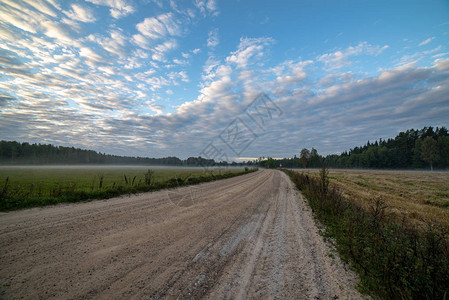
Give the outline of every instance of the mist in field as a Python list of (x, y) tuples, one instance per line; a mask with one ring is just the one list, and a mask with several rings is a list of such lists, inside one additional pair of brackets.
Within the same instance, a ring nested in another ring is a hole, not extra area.
[(204, 170), (215, 170), (238, 169), (242, 169), (242, 166), (212, 166), (208, 167), (192, 166), (171, 166), (149, 165), (95, 165), (89, 164), (91, 165), (0, 165), (0, 174), (2, 170), (15, 169), (20, 170), (20, 169), (24, 170), (28, 169), (33, 170), (94, 170), (112, 170), (116, 171), (125, 170), (145, 170), (149, 169), (158, 170), (197, 170), (195, 171)]

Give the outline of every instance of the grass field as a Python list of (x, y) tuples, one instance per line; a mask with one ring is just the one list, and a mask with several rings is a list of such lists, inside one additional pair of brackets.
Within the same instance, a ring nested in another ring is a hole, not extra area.
[[(369, 206), (380, 198), (384, 201), (388, 207), (389, 212), (420, 222), (437, 222), (449, 227), (449, 172), (404, 171), (364, 170), (329, 170), (329, 175), (330, 183), (339, 187), (343, 195), (349, 200), (354, 201), (358, 201), (364, 206)], [(301, 172), (318, 175), (318, 170), (303, 170)]]
[[(202, 182), (223, 178), (227, 178), (242, 172), (244, 168), (221, 168), (211, 169), (195, 168), (131, 166), (8, 166), (1, 166), (0, 171), (0, 209), (5, 210), (26, 207), (38, 206), (63, 202), (73, 202), (81, 200), (96, 198), (107, 198), (121, 194), (149, 191), (167, 187), (173, 187)], [(152, 170), (150, 182), (144, 177), (150, 168)]]

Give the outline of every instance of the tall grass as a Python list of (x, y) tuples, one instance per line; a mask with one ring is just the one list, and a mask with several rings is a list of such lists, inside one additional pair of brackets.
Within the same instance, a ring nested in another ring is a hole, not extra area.
[(36, 187), (33, 182), (29, 185), (21, 184), (12, 185), (9, 177), (6, 178), (3, 184), (0, 183), (0, 211), (6, 211), (55, 204), (63, 202), (76, 202), (95, 199), (105, 199), (110, 198), (124, 194), (130, 194), (153, 191), (168, 188), (173, 188), (177, 187), (233, 177), (257, 171), (257, 169), (250, 169), (243, 171), (239, 171), (215, 174), (212, 172), (205, 173), (201, 175), (193, 174), (183, 177), (176, 175), (172, 178), (168, 178), (158, 181), (155, 180), (155, 171), (149, 169), (141, 177), (124, 175), (121, 182), (114, 181), (111, 185), (105, 185), (104, 180), (104, 175), (94, 176), (89, 188), (84, 185), (75, 183), (56, 183), (51, 187), (43, 190), (41, 184)]
[(449, 292), (449, 231), (447, 227), (431, 223), (424, 227), (419, 227), (406, 219), (399, 220), (395, 217), (386, 213), (386, 206), (384, 202), (378, 199), (370, 209), (365, 209), (350, 201), (346, 200), (335, 186), (328, 186), (327, 170), (324, 166), (318, 177), (288, 170), (284, 170), (295, 184), (305, 195), (318, 220), (326, 226), (325, 237), (335, 240), (337, 249), (343, 258), (351, 264), (360, 276), (361, 282), (360, 287), (363, 292), (368, 292), (377, 298), (388, 299), (446, 299)]

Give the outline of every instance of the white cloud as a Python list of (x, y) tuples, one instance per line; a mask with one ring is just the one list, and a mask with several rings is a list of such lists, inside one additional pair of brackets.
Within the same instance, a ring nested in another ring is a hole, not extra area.
[(136, 34), (132, 36), (131, 41), (135, 44), (144, 49), (149, 49), (150, 43), (150, 41), (144, 36), (140, 34)]
[(194, 0), (194, 4), (204, 17), (205, 16), (208, 14), (214, 15), (215, 16), (219, 14), (218, 10), (217, 9), (217, 4), (215, 0)]
[(397, 66), (410, 65), (416, 64), (430, 55), (442, 49), (441, 45), (433, 49), (432, 49), (425, 51), (421, 51), (410, 54), (406, 54), (402, 56), (398, 61), (397, 59)]
[(347, 59), (351, 56), (364, 55), (372, 55), (376, 56), (380, 54), (389, 47), (388, 45), (382, 46), (375, 46), (371, 45), (366, 42), (363, 42), (354, 47), (352, 45), (344, 50), (339, 50), (332, 53), (328, 53), (318, 56), (317, 60), (323, 62), (326, 68), (330, 70), (338, 69), (347, 66), (349, 66), (353, 63)]
[(124, 35), (122, 31), (117, 29), (109, 31), (109, 37), (96, 36), (91, 34), (87, 38), (87, 40), (92, 41), (97, 43), (105, 50), (111, 54), (120, 58), (125, 59), (127, 52), (126, 47), (128, 43), (128, 37)]
[(94, 51), (87, 47), (81, 47), (79, 52), (79, 56), (85, 59), (87, 64), (92, 67), (96, 67), (99, 66), (100, 63), (104, 62), (104, 61), (103, 57), (94, 52)]
[(102, 67), (98, 67), (98, 71), (99, 70), (108, 75), (115, 75), (116, 73), (113, 67), (101, 66)]
[(162, 14), (157, 17), (153, 17), (145, 18), (143, 22), (137, 24), (136, 27), (139, 32), (143, 35), (151, 39), (159, 39), (168, 36), (180, 35), (179, 25), (175, 21), (172, 13), (165, 13), (167, 14)]
[(216, 74), (215, 73), (216, 68), (219, 66), (220, 62), (221, 61), (212, 56), (209, 56), (206, 62), (203, 67), (203, 72), (205, 73), (201, 76), (204, 81), (213, 79), (214, 78)]
[(163, 113), (163, 107), (160, 105), (153, 104), (149, 104), (149, 108), (157, 114), (155, 115), (162, 115)]
[(433, 39), (434, 41), (435, 37), (431, 37), (423, 41), (419, 44), (419, 46), (423, 46), (429, 44)]
[(297, 85), (303, 81), (307, 77), (307, 73), (305, 69), (306, 66), (310, 65), (314, 62), (310, 60), (306, 61), (298, 61), (300, 62), (287, 61), (281, 64), (282, 73), (277, 72), (276, 83), (281, 87), (287, 87), (293, 85)]
[(446, 53), (439, 53), (432, 56), (432, 58), (438, 58), (449, 55), (449, 52), (444, 52)]
[(262, 37), (264, 38), (241, 38), (239, 46), (237, 51), (231, 53), (231, 55), (227, 57), (226, 61), (236, 64), (239, 68), (243, 68), (247, 67), (251, 59), (260, 59), (264, 54), (263, 49), (268, 45), (274, 42), (272, 38)]
[(216, 0), (208, 0), (206, 6), (207, 10), (209, 10), (211, 12), (215, 12), (217, 9), (217, 5)]
[(65, 17), (60, 20), (60, 22), (63, 24), (69, 26), (70, 29), (75, 32), (80, 33), (82, 32), (82, 28), (81, 24), (77, 21), (69, 18), (65, 18)]
[(218, 29), (214, 29), (209, 32), (207, 42), (207, 47), (212, 48), (214, 48), (219, 44)]
[(72, 4), (71, 7), (72, 9), (69, 11), (64, 11), (64, 12), (70, 19), (83, 22), (94, 22), (96, 19), (93, 12), (90, 8), (82, 6), (78, 4)]
[(179, 65), (184, 65), (188, 64), (188, 61), (186, 60), (182, 60), (175, 58), (174, 60), (173, 58), (173, 63)]
[(135, 12), (135, 9), (128, 1), (124, 0), (85, 0), (87, 1), (97, 5), (106, 6), (110, 8), (110, 13), (112, 17), (118, 19), (122, 17), (124, 17)]
[(57, 15), (57, 14), (52, 7), (45, 2), (41, 0), (22, 0), (26, 3), (32, 7), (40, 12), (50, 16), (52, 17), (56, 17)]
[(153, 60), (160, 61), (165, 61), (165, 54), (169, 51), (176, 48), (177, 46), (177, 42), (174, 40), (168, 40), (163, 43), (158, 45), (152, 49), (154, 53), (152, 56)]
[(182, 71), (178, 72), (178, 76), (182, 79), (180, 80), (184, 82), (189, 82), (189, 79), (187, 74), (186, 71)]
[(37, 33), (36, 29), (38, 28), (40, 16), (39, 14), (25, 7), (21, 7), (18, 3), (6, 1), (3, 3), (0, 2), (0, 20), (16, 27), (24, 31), (32, 33)]
[(41, 24), (42, 26), (45, 30), (45, 35), (49, 37), (54, 38), (56, 41), (66, 45), (74, 45), (78, 46), (79, 44), (78, 42), (73, 39), (69, 28), (63, 24), (61, 23), (50, 21), (46, 21)]

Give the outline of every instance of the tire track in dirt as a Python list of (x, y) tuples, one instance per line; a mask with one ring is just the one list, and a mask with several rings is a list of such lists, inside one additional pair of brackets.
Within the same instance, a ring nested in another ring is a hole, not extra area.
[[(265, 170), (254, 173), (195, 186), (197, 194), (190, 207), (175, 206), (163, 191), (78, 204), (69, 204), (13, 212), (0, 215), (0, 298), (23, 298), (121, 299), (126, 298), (153, 299), (167, 298), (172, 299), (194, 298), (225, 299), (267, 298), (271, 299), (358, 298), (362, 297), (354, 289), (355, 275), (345, 269), (340, 260), (328, 257), (329, 249), (319, 235), (310, 211), (286, 175), (278, 171)], [(181, 194), (190, 193), (190, 186), (173, 190)]]

